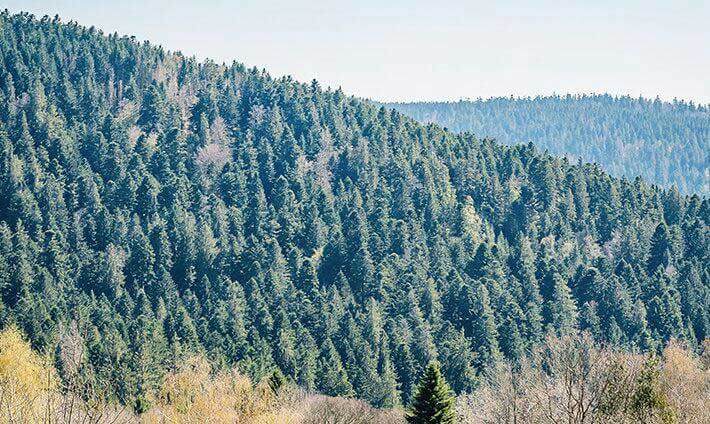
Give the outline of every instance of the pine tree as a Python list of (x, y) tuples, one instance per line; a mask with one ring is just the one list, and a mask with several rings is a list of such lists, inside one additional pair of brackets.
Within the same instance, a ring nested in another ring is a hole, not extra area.
[(647, 294), (650, 299), (647, 303), (648, 313), (648, 322), (650, 329), (663, 339), (662, 340), (667, 341), (672, 338), (681, 338), (685, 329), (684, 328), (679, 299), (680, 296), (668, 277), (663, 270), (659, 268), (652, 277), (652, 284)]
[(428, 322), (424, 318), (420, 309), (414, 293), (410, 292), (408, 296), (408, 314), (410, 323), (410, 327), (412, 331), (411, 346), (411, 351), (419, 369), (424, 369), (428, 364), (436, 359), (436, 349)]
[(387, 336), (383, 334), (383, 339), (378, 351), (378, 374), (379, 376), (377, 401), (372, 405), (382, 408), (394, 408), (400, 405), (399, 394), (394, 367), (390, 359)]
[(553, 293), (552, 298), (546, 303), (546, 312), (548, 325), (559, 335), (566, 335), (574, 333), (577, 327), (578, 317), (578, 311), (569, 288), (560, 275), (555, 273), (553, 276)]
[(666, 267), (672, 263), (672, 255), (670, 243), (670, 235), (667, 226), (663, 223), (659, 223), (651, 239), (651, 244), (648, 261), (647, 262), (647, 270), (648, 274), (656, 273), (657, 267), (663, 267), (664, 271)]
[(281, 369), (275, 368), (271, 374), (268, 378), (268, 384), (270, 388), (274, 394), (278, 394), (282, 387), (287, 384), (288, 380), (286, 378), (280, 370)]
[(477, 368), (481, 370), (501, 359), (501, 354), (498, 342), (498, 330), (486, 287), (482, 284), (478, 284), (478, 286), (475, 290), (468, 287), (465, 290), (465, 323), (464, 327), (467, 336), (471, 338), (473, 348), (476, 354), (474, 361)]
[(463, 393), (471, 391), (475, 387), (476, 381), (476, 374), (474, 364), (474, 355), (467, 339), (462, 331), (458, 331), (448, 323), (442, 331), (443, 335), (439, 351), (439, 356), (445, 378), (450, 383), (453, 390), (457, 393)]
[(330, 339), (326, 339), (321, 349), (321, 355), (318, 364), (318, 371), (316, 377), (316, 385), (320, 393), (332, 396), (351, 396), (353, 393), (353, 388), (348, 379), (347, 374), (342, 364), (340, 356), (334, 346)]
[(161, 89), (155, 85), (152, 85), (143, 100), (138, 124), (144, 126), (149, 131), (161, 131), (167, 114), (164, 96)]
[(408, 423), (415, 424), (452, 424), (456, 422), (456, 418), (454, 408), (455, 400), (449, 387), (442, 375), (438, 363), (432, 362), (428, 366), (419, 384), (409, 412), (406, 417)]
[(524, 337), (529, 343), (534, 344), (542, 339), (543, 301), (535, 272), (535, 262), (534, 253), (530, 241), (525, 237), (521, 238), (516, 269), (517, 276), (521, 281), (520, 306), (525, 315), (525, 321), (522, 330)]
[(524, 341), (522, 337), (520, 329), (525, 321), (524, 315), (521, 309), (513, 300), (511, 296), (507, 296), (506, 301), (502, 309), (502, 321), (499, 332), (500, 338), (500, 348), (507, 358), (514, 360), (522, 359), (524, 355)]

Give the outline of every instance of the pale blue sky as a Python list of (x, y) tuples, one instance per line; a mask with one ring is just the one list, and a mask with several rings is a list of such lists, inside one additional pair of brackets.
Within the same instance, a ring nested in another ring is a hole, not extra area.
[(395, 0), (325, 1), (266, 1), (70, 0), (0, 0), (0, 8), (28, 11), (38, 16), (59, 14), (64, 19), (147, 40), (201, 59), (208, 57), (221, 62), (235, 60), (267, 69), (274, 76), (289, 74), (304, 82), (316, 78), (325, 86), (342, 87), (348, 93), (380, 100), (445, 100), (494, 96), (600, 92), (693, 100), (710, 104), (710, 1), (684, 1), (498, 1)]

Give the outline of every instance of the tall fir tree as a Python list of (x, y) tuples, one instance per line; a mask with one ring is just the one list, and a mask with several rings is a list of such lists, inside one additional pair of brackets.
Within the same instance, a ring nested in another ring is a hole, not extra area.
[(410, 410), (406, 416), (407, 422), (413, 424), (452, 424), (456, 422), (455, 410), (454, 409), (455, 399), (447, 383), (441, 374), (440, 368), (438, 363), (434, 362), (428, 365), (424, 374), (419, 384)]

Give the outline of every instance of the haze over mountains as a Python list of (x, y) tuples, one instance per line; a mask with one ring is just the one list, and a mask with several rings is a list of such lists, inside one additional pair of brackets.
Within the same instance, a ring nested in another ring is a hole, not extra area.
[[(197, 355), (218, 369), (235, 368), (255, 381), (272, 381), (276, 370), (305, 391), (361, 399), (378, 408), (409, 407), (426, 368), (435, 361), (456, 394), (470, 393), (506, 361), (518, 364), (553, 337), (572, 337), (584, 330), (592, 340), (627, 351), (656, 352), (675, 339), (698, 351), (709, 333), (708, 197), (659, 188), (644, 181), (613, 178), (600, 167), (553, 156), (527, 144), (510, 146), (415, 121), (396, 111), (332, 90), (232, 64), (200, 63), (162, 48), (51, 18), (3, 12), (0, 18), (0, 319), (2, 328), (18, 327), (36, 351), (49, 352), (61, 378), (73, 375), (87, 387), (100, 387), (103, 398), (142, 413), (165, 401), (164, 378)], [(662, 105), (658, 115), (669, 119), (708, 112), (685, 105)], [(658, 106), (641, 101), (643, 111)]]
[(496, 98), (472, 101), (395, 103), (387, 105), (422, 122), (434, 122), (455, 132), (470, 131), (480, 137), (491, 137), (504, 144), (534, 143), (539, 149), (575, 160), (598, 163), (610, 174), (632, 179), (638, 176), (665, 187), (675, 186), (683, 193), (710, 193), (710, 113), (708, 106), (678, 101), (670, 103), (658, 100), (602, 95), (568, 96), (528, 98)]

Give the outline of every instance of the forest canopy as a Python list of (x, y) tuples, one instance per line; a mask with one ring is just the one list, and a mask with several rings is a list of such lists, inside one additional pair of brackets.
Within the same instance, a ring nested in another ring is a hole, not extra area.
[(437, 360), (443, 377), (457, 395), (477, 388), (487, 372), (505, 361), (520, 362), (552, 335), (561, 337), (585, 330), (594, 340), (632, 351), (658, 351), (672, 339), (684, 341), (693, 351), (709, 336), (708, 198), (608, 175), (599, 166), (568, 161), (539, 151), (532, 144), (509, 146), (419, 123), (393, 110), (333, 90), (233, 64), (203, 63), (147, 43), (52, 18), (3, 12), (0, 19), (0, 327), (20, 329), (36, 351), (54, 358), (59, 380), (78, 374), (86, 387), (98, 387), (107, 399), (141, 412), (149, 410), (166, 377), (188, 358), (205, 357), (215, 369), (235, 369), (255, 383), (277, 371), (304, 391), (363, 399), (375, 407), (409, 406), (427, 364)]

